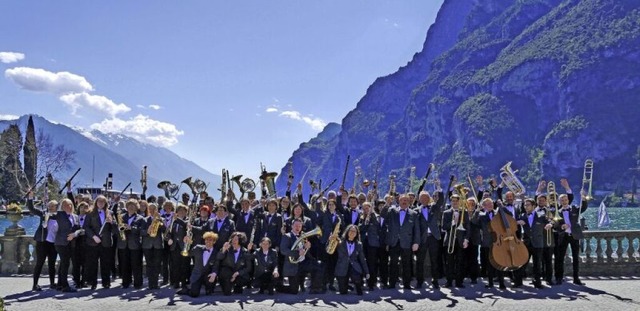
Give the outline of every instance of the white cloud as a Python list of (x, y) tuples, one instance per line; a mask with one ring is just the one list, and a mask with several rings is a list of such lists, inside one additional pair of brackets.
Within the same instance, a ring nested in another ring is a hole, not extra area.
[(0, 52), (0, 62), (8, 64), (8, 63), (12, 63), (17, 62), (24, 59), (25, 57), (26, 56), (22, 53), (12, 52)]
[(178, 143), (178, 137), (185, 133), (177, 129), (175, 125), (151, 119), (147, 116), (142, 115), (138, 115), (130, 120), (124, 120), (116, 118), (106, 119), (99, 123), (92, 124), (90, 129), (98, 130), (105, 133), (114, 134), (122, 134), (133, 138), (139, 141), (162, 147), (168, 147)]
[(280, 116), (289, 118), (295, 120), (301, 121), (305, 123), (310, 126), (313, 130), (320, 131), (326, 126), (326, 122), (319, 118), (314, 118), (311, 116), (302, 116), (301, 112), (295, 111), (283, 111), (278, 115)]
[(55, 73), (38, 68), (20, 67), (5, 70), (5, 76), (24, 89), (39, 92), (47, 92), (55, 94), (62, 94), (76, 92), (83, 92), (92, 91), (93, 87), (84, 77), (68, 72), (59, 72)]
[(59, 99), (71, 108), (73, 114), (76, 114), (77, 110), (84, 107), (90, 108), (99, 112), (104, 113), (112, 117), (116, 116), (118, 114), (131, 111), (131, 108), (124, 104), (123, 103), (117, 104), (108, 98), (100, 95), (94, 95), (84, 92), (80, 93), (74, 93), (62, 95)]
[(158, 105), (153, 104), (148, 106), (150, 109), (156, 110), (160, 110), (162, 107)]
[(19, 116), (7, 114), (0, 114), (0, 121), (8, 121), (15, 120), (19, 119)]
[(136, 104), (136, 107), (142, 109), (146, 109), (146, 107), (142, 105), (138, 104), (137, 106)]
[(274, 107), (270, 107), (266, 109), (267, 114), (268, 113), (277, 112), (278, 110), (278, 109)]

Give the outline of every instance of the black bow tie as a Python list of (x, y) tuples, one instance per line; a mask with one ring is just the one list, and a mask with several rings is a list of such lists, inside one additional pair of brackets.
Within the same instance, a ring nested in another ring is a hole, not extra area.
[(217, 220), (218, 223), (220, 223), (224, 220)]
[(211, 250), (210, 249), (206, 249), (203, 251), (207, 252), (211, 252)]

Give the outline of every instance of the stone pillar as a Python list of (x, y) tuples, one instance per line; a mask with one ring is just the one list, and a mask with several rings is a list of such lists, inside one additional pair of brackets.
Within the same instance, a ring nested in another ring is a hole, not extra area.
[(25, 229), (17, 223), (22, 219), (21, 213), (7, 213), (7, 217), (13, 224), (5, 230), (5, 235), (3, 238), (3, 256), (0, 268), (0, 272), (5, 273), (14, 274), (19, 272), (19, 263), (18, 248), (19, 236), (26, 234)]

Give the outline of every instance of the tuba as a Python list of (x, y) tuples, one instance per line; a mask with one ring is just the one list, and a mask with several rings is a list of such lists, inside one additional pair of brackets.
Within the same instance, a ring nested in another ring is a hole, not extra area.
[(275, 183), (275, 177), (279, 174), (275, 172), (267, 172), (265, 166), (262, 166), (262, 172), (260, 178), (260, 179), (265, 185), (267, 190), (270, 197), (274, 197), (276, 196)]
[(334, 254), (337, 247), (340, 242), (340, 238), (338, 236), (340, 231), (341, 221), (340, 217), (337, 217), (338, 222), (336, 224), (332, 233), (332, 235), (336, 235), (336, 238), (329, 240), (326, 247), (326, 252), (331, 255)]
[[(322, 231), (320, 227), (316, 227), (316, 228), (308, 232), (304, 233), (303, 232), (297, 240), (296, 240), (291, 248), (291, 252), (296, 252), (300, 250), (300, 249), (304, 249), (304, 245), (307, 239), (308, 238), (317, 235), (322, 235)], [(305, 256), (307, 251), (306, 249), (303, 254), (296, 259), (294, 256), (289, 256), (289, 261), (293, 264), (297, 264), (305, 260)]]
[(518, 172), (511, 169), (511, 161), (506, 164), (500, 169), (500, 176), (502, 180), (509, 190), (513, 192), (517, 197), (526, 193), (526, 189), (521, 181), (517, 178), (518, 177), (514, 174)]

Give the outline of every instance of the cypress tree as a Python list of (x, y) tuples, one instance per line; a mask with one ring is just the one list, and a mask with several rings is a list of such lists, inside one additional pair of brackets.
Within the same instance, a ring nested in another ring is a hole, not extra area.
[(33, 185), (36, 181), (37, 165), (37, 150), (35, 134), (34, 125), (32, 116), (29, 117), (26, 133), (25, 142), (23, 150), (24, 159), (24, 169), (29, 185)]

